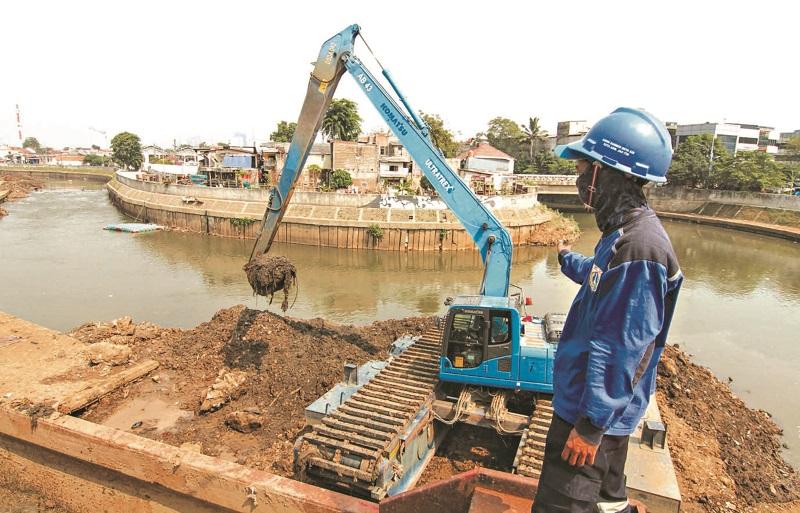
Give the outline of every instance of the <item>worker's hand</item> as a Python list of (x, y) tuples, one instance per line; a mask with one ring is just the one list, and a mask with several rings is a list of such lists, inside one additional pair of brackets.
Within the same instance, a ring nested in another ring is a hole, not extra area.
[(599, 445), (592, 444), (580, 436), (573, 427), (570, 433), (561, 455), (561, 458), (572, 466), (583, 466), (584, 464), (593, 465)]
[(567, 240), (563, 239), (565, 240), (560, 240), (557, 245), (557, 251), (559, 254), (564, 250), (569, 251), (567, 252), (571, 251), (571, 244), (569, 244)]

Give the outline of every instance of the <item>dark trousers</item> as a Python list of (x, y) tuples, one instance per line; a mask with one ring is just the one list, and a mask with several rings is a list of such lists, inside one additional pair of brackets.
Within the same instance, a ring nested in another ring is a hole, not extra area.
[[(558, 416), (554, 416), (547, 436), (542, 472), (536, 497), (532, 509), (532, 513), (583, 513), (594, 512), (597, 502), (622, 502), (627, 500), (626, 483), (624, 472), (629, 437), (605, 435), (598, 449), (594, 464), (580, 467), (571, 466), (561, 459), (561, 454), (573, 426)], [(630, 513), (629, 506), (619, 513)]]

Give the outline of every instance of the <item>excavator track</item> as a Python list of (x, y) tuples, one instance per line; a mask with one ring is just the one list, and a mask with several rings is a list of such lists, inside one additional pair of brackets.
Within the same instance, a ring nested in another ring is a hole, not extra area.
[(539, 479), (542, 467), (547, 434), (553, 415), (552, 396), (543, 396), (536, 400), (535, 407), (528, 427), (523, 432), (515, 458), (513, 466), (517, 474), (532, 478)]
[(320, 423), (298, 441), (295, 447), (295, 471), (302, 480), (314, 482), (329, 487), (344, 489), (352, 493), (380, 499), (387, 494), (387, 483), (401, 478), (403, 470), (399, 464), (398, 454), (403, 454), (405, 439), (425, 429), (431, 417), (420, 419), (420, 413), (431, 403), (438, 380), (438, 370), (442, 328), (432, 328), (398, 355), (393, 357), (383, 369), (336, 409), (322, 418)]

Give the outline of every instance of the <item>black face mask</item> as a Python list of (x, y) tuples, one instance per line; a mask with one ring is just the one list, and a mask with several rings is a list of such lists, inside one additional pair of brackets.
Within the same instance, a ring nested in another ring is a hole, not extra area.
[(594, 169), (590, 169), (579, 176), (576, 181), (579, 197), (583, 203), (593, 208), (597, 225), (604, 234), (616, 229), (624, 223), (627, 215), (636, 209), (647, 206), (647, 202), (641, 185), (615, 169), (604, 166), (598, 170), (594, 182), (594, 190), (591, 191)]

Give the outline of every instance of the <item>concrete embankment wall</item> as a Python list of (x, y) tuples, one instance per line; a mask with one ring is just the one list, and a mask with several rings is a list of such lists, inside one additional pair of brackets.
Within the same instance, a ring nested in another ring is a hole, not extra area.
[(71, 180), (88, 181), (100, 183), (105, 183), (112, 179), (114, 171), (112, 168), (76, 168), (45, 166), (23, 166), (19, 167), (15, 166), (0, 166), (0, 176), (5, 175), (22, 176), (44, 180)]
[(662, 217), (666, 218), (712, 225), (800, 241), (800, 197), (786, 195), (733, 191), (702, 190), (673, 187), (648, 189), (648, 202)]
[[(427, 208), (383, 208), (371, 206), (380, 202), (380, 195), (350, 195), (331, 193), (298, 193), (294, 195), (276, 235), (275, 242), (341, 248), (404, 251), (440, 251), (472, 249), (475, 245), (458, 220), (450, 211)], [(140, 182), (123, 176), (119, 176), (107, 184), (111, 200), (122, 211), (135, 219), (200, 233), (239, 238), (254, 239), (258, 233), (268, 199), (268, 190), (255, 191), (214, 189)], [(508, 228), (514, 245), (536, 245), (550, 242), (545, 232), (554, 213), (540, 207), (534, 196), (522, 197), (492, 210)], [(376, 226), (383, 233), (380, 238), (374, 236)]]

